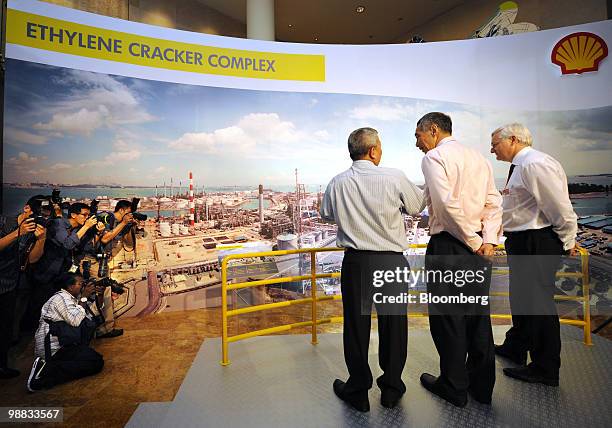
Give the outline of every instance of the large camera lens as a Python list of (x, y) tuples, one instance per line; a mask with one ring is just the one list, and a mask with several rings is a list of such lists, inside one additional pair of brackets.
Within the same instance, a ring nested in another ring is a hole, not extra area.
[(103, 278), (108, 277), (109, 272), (108, 265), (108, 255), (103, 253), (104, 254), (98, 254), (97, 257), (99, 264), (98, 272), (98, 276), (99, 278)]

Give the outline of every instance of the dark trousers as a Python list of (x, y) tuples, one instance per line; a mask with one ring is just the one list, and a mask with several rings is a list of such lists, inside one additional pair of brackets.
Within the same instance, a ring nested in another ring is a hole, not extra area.
[[(459, 393), (463, 393), (469, 389), (475, 395), (484, 400), (490, 399), (495, 381), (495, 371), (494, 348), (489, 306), (466, 304), (433, 307), (430, 303), (429, 310), (430, 331), (435, 345), (440, 357), (440, 374), (439, 381)], [(484, 259), (476, 255), (465, 245), (448, 233), (442, 232), (431, 237), (426, 251), (426, 270), (450, 271), (487, 269), (484, 281), (477, 285), (467, 285), (457, 288), (452, 285), (428, 281), (428, 291), (434, 295), (447, 295), (456, 294), (460, 291), (469, 293), (468, 287), (477, 287), (478, 294), (488, 296), (490, 284), (490, 264)], [(444, 287), (441, 293), (439, 287)]]
[(41, 378), (41, 386), (46, 389), (62, 383), (99, 373), (102, 370), (104, 363), (102, 355), (86, 345), (77, 345), (60, 348), (50, 359), (46, 359), (46, 364), (43, 370)]
[(511, 233), (507, 233), (506, 248), (510, 273), (510, 299), (513, 327), (507, 332), (504, 346), (519, 354), (529, 352), (532, 360), (530, 366), (540, 371), (547, 377), (558, 378), (560, 365), (561, 342), (560, 337), (560, 325), (554, 300), (556, 274), (563, 251), (563, 245), (552, 228), (548, 228)]
[[(344, 256), (341, 274), (341, 284), (344, 320), (343, 340), (345, 360), (349, 374), (345, 392), (356, 397), (364, 397), (372, 386), (373, 379), (368, 361), (371, 321), (371, 310), (374, 292), (373, 273), (377, 270), (392, 270), (409, 266), (405, 258), (401, 253), (364, 251), (347, 251)], [(390, 310), (376, 303), (378, 316), (379, 352), (379, 363), (384, 374), (377, 379), (377, 383), (381, 390), (390, 390), (401, 396), (407, 390), (401, 378), (407, 355), (407, 305), (395, 315), (384, 315)], [(390, 287), (396, 287), (398, 292), (402, 287), (391, 283)]]
[(8, 351), (11, 346), (15, 304), (15, 290), (6, 293), (0, 294), (0, 368), (6, 368), (8, 363)]

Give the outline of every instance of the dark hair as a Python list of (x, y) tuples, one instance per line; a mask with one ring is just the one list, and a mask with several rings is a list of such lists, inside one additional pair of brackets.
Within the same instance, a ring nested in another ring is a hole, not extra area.
[(56, 289), (67, 289), (73, 285), (77, 283), (77, 279), (82, 279), (82, 275), (78, 273), (65, 272), (60, 274), (55, 282)]
[(452, 123), (451, 118), (447, 115), (443, 113), (439, 112), (431, 112), (424, 115), (417, 123), (417, 127), (421, 130), (427, 130), (434, 124), (438, 126), (442, 131), (452, 134)]
[(35, 195), (28, 199), (28, 200), (25, 205), (29, 206), (32, 210), (32, 211), (36, 211), (41, 205), (42, 200), (46, 199), (47, 198), (43, 195)]
[(115, 206), (114, 211), (114, 212), (118, 212), (121, 209), (130, 208), (131, 206), (131, 202), (127, 200), (119, 200)]
[(82, 209), (90, 210), (89, 205), (82, 203), (78, 202), (76, 203), (71, 204), (68, 210), (68, 215), (71, 216), (71, 214), (80, 214)]

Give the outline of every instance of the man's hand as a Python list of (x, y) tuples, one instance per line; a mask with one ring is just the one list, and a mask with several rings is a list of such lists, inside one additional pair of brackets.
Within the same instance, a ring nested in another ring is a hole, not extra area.
[(97, 222), (96, 227), (97, 231), (100, 232), (104, 231), (105, 230), (105, 226), (104, 223), (100, 222)]
[(576, 256), (580, 254), (578, 244), (575, 244), (575, 246), (573, 248), (569, 249), (567, 254), (570, 256)]
[(133, 214), (131, 213), (129, 213), (124, 215), (121, 221), (121, 223), (123, 223), (126, 225), (132, 222), (133, 220)]
[(34, 232), (37, 228), (33, 218), (25, 218), (27, 219), (23, 220), (19, 227), (19, 235), (24, 235), (31, 232)]
[(98, 223), (96, 216), (90, 216), (85, 222), (84, 227), (88, 229), (92, 227)]
[(483, 243), (480, 248), (476, 251), (476, 254), (484, 257), (489, 258), (493, 256), (494, 254), (494, 245), (492, 244), (487, 243)]
[(95, 288), (94, 283), (90, 282), (82, 288), (81, 292), (81, 296), (87, 298), (88, 298), (92, 295), (95, 290)]
[(46, 228), (40, 225), (36, 225), (36, 228), (34, 232), (34, 236), (35, 236), (37, 240), (45, 239), (46, 237)]

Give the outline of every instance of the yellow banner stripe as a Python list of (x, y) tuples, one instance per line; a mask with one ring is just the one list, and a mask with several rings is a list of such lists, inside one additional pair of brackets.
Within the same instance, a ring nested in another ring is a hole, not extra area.
[(206, 74), (278, 80), (311, 81), (325, 81), (325, 55), (274, 53), (212, 47), (147, 37), (95, 27), (9, 9), (7, 17), (7, 42), (14, 44), (50, 51), (79, 56), (158, 68)]

